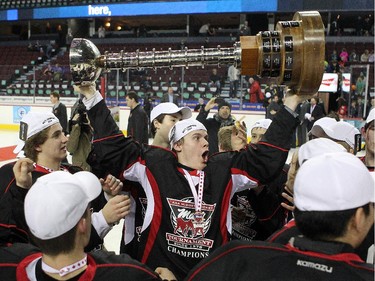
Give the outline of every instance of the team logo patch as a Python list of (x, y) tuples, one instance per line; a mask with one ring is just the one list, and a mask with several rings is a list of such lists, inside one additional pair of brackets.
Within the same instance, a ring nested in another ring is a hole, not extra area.
[(167, 198), (167, 200), (171, 210), (170, 220), (173, 227), (173, 233), (166, 233), (166, 237), (168, 244), (168, 250), (179, 255), (198, 258), (204, 258), (213, 245), (214, 240), (205, 238), (205, 235), (209, 229), (211, 224), (212, 216), (216, 206), (216, 204), (208, 204), (202, 203), (202, 210), (199, 212), (195, 212), (194, 197), (189, 197), (179, 200), (177, 199)]
[(252, 224), (253, 225), (257, 218), (246, 196), (237, 196), (237, 212), (241, 213), (241, 218), (237, 217), (238, 218), (233, 218), (232, 225), (232, 234), (235, 238), (243, 240), (252, 241), (257, 234), (257, 231), (252, 228)]

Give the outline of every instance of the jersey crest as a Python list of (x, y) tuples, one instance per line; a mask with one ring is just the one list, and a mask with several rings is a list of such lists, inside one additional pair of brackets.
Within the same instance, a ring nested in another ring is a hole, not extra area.
[[(202, 210), (199, 212), (195, 212), (194, 197), (188, 197), (183, 199), (177, 199), (167, 198), (167, 201), (171, 210), (170, 220), (173, 227), (173, 233), (166, 233), (166, 238), (169, 246), (168, 250), (179, 255), (195, 257), (205, 257), (205, 255), (201, 255), (196, 251), (207, 253), (213, 246), (213, 240), (205, 238), (205, 235), (209, 229), (211, 224), (212, 216), (216, 206), (216, 204), (210, 204), (202, 203)], [(188, 254), (185, 252), (190, 250), (196, 252)]]

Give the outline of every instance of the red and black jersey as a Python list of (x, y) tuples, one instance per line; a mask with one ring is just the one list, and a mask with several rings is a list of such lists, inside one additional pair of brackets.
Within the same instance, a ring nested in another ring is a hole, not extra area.
[(292, 237), (295, 237), (301, 234), (297, 227), (296, 226), (295, 221), (296, 220), (292, 219), (279, 230), (273, 233), (267, 240), (268, 242), (272, 242), (281, 244), (286, 245)]
[(372, 265), (364, 263), (357, 255), (353, 253), (353, 249), (350, 245), (342, 243), (313, 241), (302, 237), (295, 237), (292, 244), (284, 245), (259, 241), (243, 241), (235, 240), (214, 251), (209, 257), (201, 262), (191, 270), (185, 281), (192, 281), (199, 280), (210, 281), (232, 280), (241, 281), (255, 280), (259, 281), (278, 280), (282, 281), (317, 280), (374, 280), (374, 269)]
[(123, 179), (139, 182), (144, 190), (147, 198), (147, 208), (140, 238), (140, 254), (138, 259), (152, 268), (159, 266), (167, 267), (175, 274), (178, 279), (182, 279), (193, 266), (206, 257), (215, 249), (229, 241), (231, 228), (230, 200), (235, 192), (256, 187), (259, 183), (267, 183), (279, 174), (286, 160), (291, 136), (297, 124), (296, 118), (287, 110), (283, 108), (275, 118), (264, 137), (263, 141), (256, 145), (250, 145), (245, 149), (238, 152), (219, 153), (210, 157), (205, 171), (202, 211), (204, 215), (203, 219), (195, 217), (194, 198), (185, 171), (189, 172), (193, 178), (196, 171), (190, 171), (188, 167), (181, 167), (178, 163), (177, 157), (171, 150), (145, 145), (141, 145), (130, 138), (125, 138), (117, 126), (103, 100), (101, 100), (87, 112), (95, 132), (94, 136), (93, 149), (88, 159), (93, 171), (110, 173)]
[[(9, 181), (0, 199), (0, 245), (7, 245), (15, 243), (30, 243), (28, 231), (29, 229), (26, 223), (24, 211), (24, 201), (28, 190), (17, 186), (12, 169), (7, 168), (7, 175), (1, 175)], [(86, 249), (87, 251), (94, 249), (99, 245), (103, 243), (103, 241), (99, 236), (94, 227), (92, 227), (90, 242)], [(32, 178), (33, 184), (40, 177), (52, 171), (36, 164), (35, 169), (32, 173)], [(100, 196), (92, 202), (92, 206), (95, 211), (99, 211), (106, 203), (104, 196)], [(71, 173), (74, 173), (83, 170), (76, 166), (66, 165), (62, 165), (61, 169)]]
[(280, 204), (284, 201), (281, 194), (284, 190), (285, 183), (287, 178), (287, 172), (290, 166), (285, 163), (284, 167), (278, 177), (269, 184), (265, 185), (260, 193), (258, 194), (253, 190), (247, 190), (234, 194), (234, 195), (231, 201), (232, 205), (247, 215), (243, 217), (236, 216), (232, 212), (232, 238), (242, 240), (265, 240), (273, 233), (285, 225), (289, 212), (284, 209)]
[(131, 195), (131, 213), (125, 217), (123, 226), (123, 230), (122, 237), (120, 243), (120, 253), (128, 253), (131, 257), (136, 258), (139, 256), (139, 252), (140, 238), (142, 227), (144, 220), (146, 212), (147, 206), (147, 198), (143, 189), (138, 183), (134, 182), (130, 182), (125, 180), (123, 190), (127, 192)]
[[(297, 236), (302, 235), (296, 225), (294, 220), (290, 220), (281, 230), (277, 231), (266, 240), (269, 242), (273, 242), (285, 245), (289, 242), (291, 238)], [(373, 224), (365, 238), (362, 242), (360, 246), (353, 251), (363, 260), (366, 261), (374, 253), (371, 249), (375, 242), (374, 239), (374, 226)]]
[(0, 176), (1, 174), (0, 181), (0, 199), (4, 193), (6, 193), (10, 186), (10, 185), (14, 180), (13, 168), (16, 161), (8, 163), (0, 167)]
[(16, 280), (16, 269), (21, 260), (27, 256), (41, 251), (38, 248), (30, 244), (20, 243), (16, 243), (9, 246), (0, 246), (0, 280)]
[[(79, 275), (74, 280), (88, 281), (101, 280), (109, 281), (114, 280), (161, 280), (157, 274), (144, 265), (126, 255), (117, 255), (103, 251), (95, 251), (88, 254), (87, 259), (87, 269)], [(40, 281), (51, 280), (43, 271), (41, 267), (41, 254), (36, 247), (29, 244), (18, 243), (8, 247), (0, 247), (0, 274), (1, 280), (23, 280), (21, 281), (36, 280)], [(35, 279), (30, 277), (35, 277)]]

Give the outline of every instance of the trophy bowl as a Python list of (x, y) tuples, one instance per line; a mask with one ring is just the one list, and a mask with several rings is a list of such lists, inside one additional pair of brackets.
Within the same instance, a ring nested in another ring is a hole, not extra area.
[(69, 57), (70, 61), (70, 69), (73, 81), (77, 85), (93, 84), (99, 77), (103, 68), (96, 66), (97, 57), (98, 59), (100, 56), (100, 52), (96, 46), (90, 41), (85, 39), (79, 38), (75, 38), (71, 44)]

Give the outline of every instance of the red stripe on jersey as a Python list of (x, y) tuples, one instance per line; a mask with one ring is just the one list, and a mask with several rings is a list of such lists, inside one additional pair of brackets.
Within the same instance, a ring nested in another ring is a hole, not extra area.
[(151, 172), (147, 169), (146, 170), (146, 174), (153, 192), (154, 200), (154, 210), (149, 233), (145, 249), (142, 257), (141, 262), (145, 264), (154, 245), (155, 241), (157, 237), (157, 234), (160, 228), (162, 215), (162, 202), (158, 186), (156, 181)]
[(276, 239), (277, 238), (286, 231), (296, 226), (295, 221), (293, 218), (292, 220), (290, 220), (287, 224), (283, 226), (283, 228), (278, 231), (271, 236), (271, 237), (266, 240), (269, 242), (274, 242)]
[(19, 265), (16, 263), (2, 263), (1, 262), (0, 267), (16, 267)]
[(120, 179), (124, 179), (124, 175), (123, 177), (124, 171), (126, 171), (130, 168), (137, 163), (139, 163), (144, 166), (146, 166), (146, 163), (144, 159), (143, 159), (139, 156), (138, 158), (128, 164), (125, 169), (121, 172)]
[[(30, 280), (27, 275), (26, 269), (29, 264), (42, 256), (42, 253), (36, 253), (26, 257), (25, 259), (21, 261), (17, 268), (16, 274), (17, 278), (17, 281), (28, 281)], [(80, 281), (93, 280), (95, 276), (97, 267), (97, 265), (93, 257), (91, 257), (88, 253), (87, 258), (87, 267), (83, 274), (82, 274), (78, 280)]]
[(282, 208), (282, 207), (280, 204), (269, 217), (263, 218), (259, 218), (258, 216), (258, 220), (263, 222), (268, 220), (272, 219), (275, 214), (277, 213), (280, 208)]
[(24, 230), (19, 228), (15, 225), (5, 224), (0, 224), (0, 227), (8, 228), (12, 228), (17, 230), (18, 231), (23, 233), (27, 236), (28, 236), (28, 232)]
[[(196, 269), (189, 279), (186, 279), (186, 281), (190, 281), (190, 280), (194, 279), (194, 277), (207, 267), (211, 265), (213, 263), (225, 256), (235, 251), (246, 248), (261, 248), (272, 249), (275, 247), (270, 246), (270, 247), (259, 246), (249, 245), (242, 245), (232, 248), (231, 248), (217, 256), (209, 261), (205, 263), (200, 267)], [(276, 248), (274, 248), (277, 250), (289, 252), (291, 251), (288, 249)]]
[(354, 261), (359, 262), (364, 262), (356, 254), (352, 253), (346, 253), (335, 255), (328, 255), (316, 252), (312, 252), (300, 251), (290, 245), (283, 248), (277, 247), (273, 247), (271, 243), (270, 246), (259, 246), (248, 244), (250, 245), (243, 245), (231, 248), (222, 253), (209, 261), (205, 263), (200, 267), (196, 269), (189, 279), (185, 279), (188, 281), (192, 280), (197, 275), (207, 267), (211, 265), (218, 260), (227, 255), (233, 252), (243, 249), (252, 249), (250, 248), (259, 249), (266, 249), (274, 250), (282, 252), (296, 252), (301, 254), (304, 256), (312, 256), (320, 258), (323, 258), (327, 260), (342, 261), (347, 263), (354, 267), (370, 271), (375, 271), (371, 268), (363, 267), (363, 266), (351, 263)]
[(286, 247), (294, 252), (300, 253), (307, 256), (311, 256), (315, 257), (322, 258), (329, 260), (340, 261), (348, 263), (355, 267), (368, 270), (373, 272), (373, 270), (366, 267), (363, 267), (359, 265), (353, 264), (351, 263), (354, 262), (364, 262), (357, 254), (353, 253), (342, 253), (334, 255), (331, 255), (317, 252), (307, 251), (302, 251), (294, 247), (287, 243)]
[(13, 178), (9, 183), (6, 188), (4, 193), (7, 193), (10, 187), (15, 180), (15, 178)]
[(259, 184), (259, 180), (250, 176), (246, 171), (238, 169), (239, 168), (231, 168), (231, 171), (232, 175), (243, 175), (252, 181), (257, 182), (255, 183)]
[(16, 276), (18, 281), (29, 281), (26, 270), (26, 268), (28, 265), (29, 264), (36, 259), (42, 256), (42, 253), (36, 253), (29, 256), (28, 256), (20, 262), (17, 268), (16, 272)]
[(269, 143), (263, 142), (258, 142), (258, 145), (261, 144), (263, 145), (272, 147), (285, 152), (287, 152), (290, 150), (282, 148), (278, 146), (273, 145)]
[(124, 137), (124, 136), (121, 132), (121, 134), (114, 135), (98, 139), (94, 140), (93, 139), (93, 143), (99, 142), (115, 138), (122, 136), (120, 137)]

